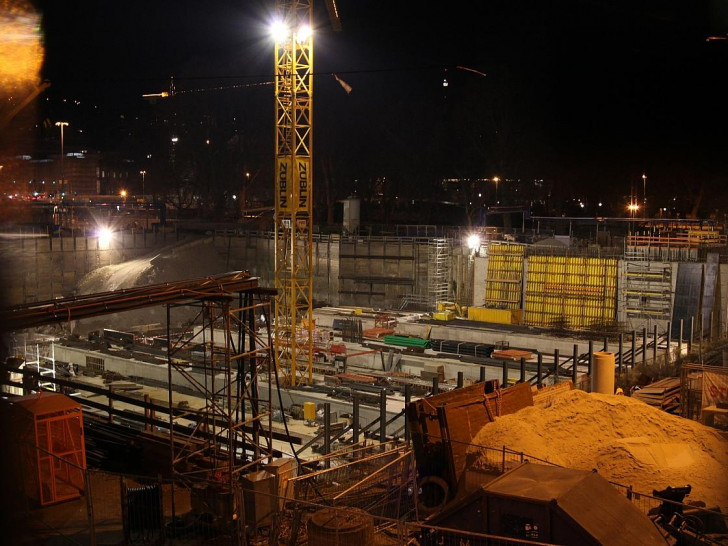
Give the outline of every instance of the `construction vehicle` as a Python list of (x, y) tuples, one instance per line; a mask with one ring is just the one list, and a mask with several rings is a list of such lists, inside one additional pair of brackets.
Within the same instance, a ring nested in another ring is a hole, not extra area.
[(436, 320), (447, 321), (455, 320), (457, 318), (467, 318), (467, 307), (462, 307), (458, 304), (454, 302), (444, 301), (439, 301), (437, 304), (437, 311), (432, 313), (432, 318)]

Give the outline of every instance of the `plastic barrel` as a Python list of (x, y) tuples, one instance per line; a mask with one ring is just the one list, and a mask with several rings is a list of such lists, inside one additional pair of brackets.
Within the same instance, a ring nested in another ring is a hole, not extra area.
[(308, 421), (315, 421), (316, 417), (316, 404), (312, 402), (304, 402), (303, 407), (304, 419)]
[(591, 391), (603, 394), (614, 394), (615, 388), (615, 354), (611, 352), (593, 352), (593, 366), (591, 376)]

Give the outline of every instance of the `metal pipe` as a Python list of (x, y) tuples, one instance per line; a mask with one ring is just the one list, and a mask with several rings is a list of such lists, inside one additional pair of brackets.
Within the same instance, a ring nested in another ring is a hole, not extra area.
[(588, 359), (587, 372), (591, 377), (593, 366), (594, 351), (593, 348), (593, 340), (589, 340), (588, 351)]
[(678, 358), (680, 359), (682, 356), (682, 346), (684, 331), (684, 320), (680, 318), (679, 327), (678, 352)]
[(404, 419), (405, 419), (405, 440), (409, 445), (411, 438), (410, 439), (409, 421), (409, 417), (408, 408), (411, 402), (411, 385), (407, 384), (405, 387), (404, 395), (405, 401)]
[(526, 381), (526, 362), (525, 357), (521, 357), (520, 362), (520, 382), (523, 383)]
[(671, 361), (671, 329), (672, 325), (669, 320), (667, 324), (666, 337), (666, 352), (665, 365), (669, 365)]
[(632, 355), (631, 362), (631, 368), (634, 369), (636, 361), (636, 330), (632, 330), (631, 347)]
[(360, 406), (360, 399), (359, 394), (355, 392), (353, 395), (353, 408), (352, 425), (353, 435), (352, 440), (354, 445), (358, 444), (360, 440), (360, 426), (359, 422)]
[(620, 332), (618, 342), (618, 353), (617, 355), (618, 371), (620, 375), (622, 373), (623, 363), (624, 334)]
[(328, 456), (330, 453), (331, 429), (330, 412), (330, 403), (325, 401), (324, 406), (324, 427), (323, 448), (324, 462), (325, 468), (330, 468), (330, 459)]
[(384, 443), (386, 440), (386, 430), (387, 422), (386, 418), (387, 402), (387, 396), (386, 389), (382, 389), (380, 393), (380, 419), (379, 426), (380, 424), (379, 437), (380, 442), (382, 445), (382, 450), (384, 450)]

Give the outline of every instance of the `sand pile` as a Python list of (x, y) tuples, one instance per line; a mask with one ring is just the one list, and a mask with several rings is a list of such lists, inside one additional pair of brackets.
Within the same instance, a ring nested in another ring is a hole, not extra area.
[[(708, 507), (719, 506), (723, 512), (728, 512), (728, 441), (716, 431), (699, 423), (668, 414), (630, 397), (606, 395), (573, 390), (557, 397), (546, 407), (527, 407), (514, 414), (506, 415), (483, 427), (473, 440), (473, 444), (498, 448), (502, 446), (567, 467), (588, 470), (595, 469), (608, 480), (633, 486), (635, 491), (652, 494), (652, 490), (691, 484), (692, 492), (685, 501), (704, 501)], [(477, 454), (477, 448), (470, 448), (470, 453)], [(479, 468), (476, 454), (474, 467)]]

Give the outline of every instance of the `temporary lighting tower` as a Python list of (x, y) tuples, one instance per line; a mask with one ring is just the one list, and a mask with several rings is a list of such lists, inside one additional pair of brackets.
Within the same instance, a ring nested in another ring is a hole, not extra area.
[(313, 183), (312, 176), (312, 121), (313, 75), (312, 0), (276, 0), (276, 13), (280, 21), (275, 38), (275, 107), (276, 125), (275, 148), (275, 286), (277, 290), (274, 308), (274, 347), (278, 369), (286, 374), (289, 385), (312, 382), (313, 346), (313, 330), (312, 229), (313, 225), (312, 202)]

